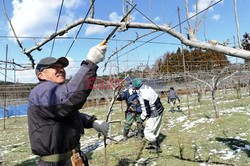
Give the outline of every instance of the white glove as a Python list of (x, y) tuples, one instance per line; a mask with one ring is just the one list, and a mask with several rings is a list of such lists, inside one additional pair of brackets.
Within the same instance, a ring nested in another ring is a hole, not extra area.
[(107, 51), (107, 46), (105, 45), (97, 45), (93, 47), (89, 50), (89, 51), (87, 55), (87, 60), (88, 60), (96, 64), (98, 64), (98, 63), (103, 61), (105, 57), (106, 49)]
[(143, 113), (140, 115), (140, 117), (144, 122), (146, 118), (146, 117)]
[(99, 120), (95, 120), (93, 123), (93, 127), (96, 131), (100, 132), (105, 136), (107, 136), (107, 134), (109, 130), (109, 124), (106, 122)]

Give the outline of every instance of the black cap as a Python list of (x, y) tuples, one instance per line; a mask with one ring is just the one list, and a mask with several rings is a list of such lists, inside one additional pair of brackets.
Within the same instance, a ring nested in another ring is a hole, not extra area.
[(48, 57), (41, 59), (37, 65), (35, 71), (36, 75), (43, 70), (50, 67), (56, 63), (59, 63), (63, 65), (63, 67), (67, 67), (69, 63), (68, 59), (64, 57), (61, 57), (57, 59), (53, 57)]

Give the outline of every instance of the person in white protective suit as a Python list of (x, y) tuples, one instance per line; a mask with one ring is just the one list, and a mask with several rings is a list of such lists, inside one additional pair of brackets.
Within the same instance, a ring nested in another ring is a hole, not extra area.
[(141, 115), (141, 119), (145, 122), (144, 134), (145, 138), (149, 141), (148, 147), (145, 148), (151, 150), (158, 153), (161, 152), (159, 141), (157, 139), (160, 133), (163, 114), (164, 108), (157, 93), (149, 86), (147, 85), (143, 85), (141, 80), (137, 78), (136, 78), (134, 79), (133, 79), (132, 83), (134, 87), (137, 91), (139, 98), (139, 99), (141, 106), (142, 111)]

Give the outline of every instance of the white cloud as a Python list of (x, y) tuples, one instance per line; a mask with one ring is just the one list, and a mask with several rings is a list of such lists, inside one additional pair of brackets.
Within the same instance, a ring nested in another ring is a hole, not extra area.
[(214, 14), (211, 18), (214, 20), (218, 21), (219, 19), (220, 21), (221, 16), (218, 14)]
[[(49, 35), (55, 31), (56, 25), (61, 4), (61, 0), (12, 0), (13, 10), (13, 15), (11, 19), (14, 28), (17, 35), (22, 36), (40, 36)], [(73, 10), (82, 5), (82, 0), (72, 0), (70, 1), (65, 1), (63, 7), (59, 25), (59, 29), (63, 27), (67, 24), (71, 24), (73, 21), (75, 16)]]
[(112, 21), (120, 21), (122, 18), (122, 16), (120, 16), (115, 12), (111, 12), (113, 13), (109, 14), (109, 19)]
[(189, 18), (194, 16), (195, 14), (195, 12), (189, 12)]
[(156, 22), (160, 21), (160, 17), (158, 16), (154, 18), (154, 22)]
[[(120, 22), (120, 21), (123, 17), (124, 16), (120, 16), (115, 12), (111, 12), (113, 13), (109, 14), (109, 19), (112, 21), (116, 21)], [(135, 14), (133, 15), (134, 14), (130, 14), (130, 21), (134, 21), (135, 19)]]
[[(203, 10), (213, 4), (219, 1), (220, 0), (199, 0), (198, 2), (197, 9), (198, 11), (197, 12), (199, 12)], [(190, 17), (191, 17), (196, 14), (196, 5), (195, 3), (193, 6), (192, 4), (192, 11), (190, 11), (189, 16)], [(209, 10), (213, 10), (213, 7), (212, 7), (210, 8), (209, 9)], [(219, 4), (223, 4), (223, 1), (219, 3)]]
[(98, 34), (102, 34), (106, 33), (109, 29), (110, 28), (105, 28), (104, 26), (94, 25), (88, 25), (86, 29), (85, 34), (85, 35), (89, 36), (87, 35)]
[(35, 74), (35, 70), (26, 70), (22, 71), (16, 71), (16, 78), (18, 83), (38, 83), (38, 80)]
[[(205, 9), (206, 8), (212, 4), (213, 4), (219, 0), (199, 0), (198, 3), (198, 12)], [(193, 11), (197, 10), (196, 9), (196, 4), (194, 4), (193, 7)], [(213, 7), (211, 7), (210, 9), (211, 11)]]
[(79, 69), (80, 67), (80, 65), (76, 65), (76, 64), (72, 58), (71, 57), (67, 57), (68, 61), (69, 59), (69, 64), (65, 69), (66, 73), (66, 77), (68, 78), (74, 76)]
[[(16, 72), (16, 76), (17, 82), (22, 83), (37, 83), (39, 82), (35, 74), (35, 69), (31, 70), (17, 71)], [(66, 77), (69, 78), (75, 75), (77, 71), (78, 71), (80, 66), (76, 65), (74, 61), (71, 57), (67, 57), (68, 61), (69, 59), (69, 64), (65, 69), (66, 73)]]
[[(107, 32), (108, 30), (109, 32), (110, 27), (105, 28), (104, 26), (94, 25), (87, 25), (86, 32), (85, 30), (85, 35), (89, 36), (87, 35), (99, 34), (103, 34)], [(120, 16), (115, 12), (113, 12), (109, 14), (109, 18), (111, 21), (115, 21), (119, 22), (122, 18), (122, 16)]]

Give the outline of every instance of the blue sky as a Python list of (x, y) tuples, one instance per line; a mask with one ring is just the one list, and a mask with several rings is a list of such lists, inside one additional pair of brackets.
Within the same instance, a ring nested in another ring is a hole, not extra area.
[[(34, 46), (35, 42), (40, 42), (41, 39), (35, 37), (45, 37), (51, 34), (55, 31), (57, 20), (62, 0), (5, 0), (8, 15), (11, 20), (17, 35), (23, 37), (34, 37), (30, 38), (21, 39), (24, 48), (28, 49)], [(233, 0), (224, 0), (209, 10), (207, 14), (206, 21), (202, 23), (196, 38), (202, 41), (214, 39), (220, 42), (230, 40), (230, 47), (233, 47), (233, 35), (237, 45), (236, 29)], [(148, 57), (150, 66), (167, 51), (171, 52), (176, 50), (180, 45), (180, 41), (167, 34), (165, 34), (160, 37), (152, 41), (158, 43), (148, 43), (126, 54), (126, 52), (142, 44), (144, 42), (137, 42), (123, 50), (118, 54), (120, 71), (140, 65), (146, 65)], [(181, 20), (185, 20), (186, 16), (184, 0), (159, 0), (155, 1), (149, 0), (133, 0), (134, 4), (137, 4), (137, 9), (139, 10), (157, 24), (170, 24), (174, 26), (178, 24), (178, 18), (177, 7), (180, 7)], [(91, 47), (101, 42), (110, 32), (114, 28), (108, 28), (84, 24), (78, 36), (79, 38), (72, 47), (67, 57), (71, 61), (70, 66), (66, 68), (68, 76), (72, 75), (79, 67), (80, 62), (85, 59), (88, 51)], [(9, 38), (6, 36), (13, 36), (4, 13), (1, 2), (0, 15), (0, 60), (5, 61), (6, 46), (8, 43), (8, 60), (14, 59), (16, 63), (23, 64), (29, 63), (28, 59), (21, 51), (15, 40)], [(61, 29), (73, 23), (80, 18), (84, 18), (89, 8), (89, 0), (65, 0), (58, 29)], [(122, 15), (122, 0), (95, 0), (95, 18), (105, 20), (120, 20)], [(110, 40), (108, 44), (108, 50), (106, 55), (106, 59), (116, 50), (127, 44), (129, 40), (134, 40), (137, 35), (143, 35), (151, 30), (130, 29), (124, 32), (117, 31), (114, 40)], [(250, 33), (249, 17), (250, 13), (249, 9), (250, 5), (250, 0), (237, 0), (237, 4), (241, 38), (245, 32)], [(58, 57), (64, 56), (69, 49), (72, 39), (59, 39), (55, 41), (52, 57)], [(34, 51), (32, 54), (36, 64), (40, 59), (50, 55), (52, 46), (52, 41), (42, 47), (42, 51)], [(17, 78), (18, 82), (37, 82), (33, 69), (28, 71), (17, 72)], [(132, 18), (134, 22), (143, 22), (148, 23), (149, 21), (138, 12), (134, 10), (132, 14)], [(106, 69), (105, 73), (102, 72), (104, 63), (100, 63), (99, 75), (113, 73), (115, 72), (114, 67)], [(210, 0), (199, 0), (198, 10), (201, 10), (208, 6)], [(79, 26), (66, 33), (66, 37), (75, 37)], [(194, 13), (195, 5), (195, 0), (189, 0), (189, 10), (190, 14)], [(147, 41), (161, 33), (162, 32), (158, 32), (140, 40)], [(13, 81), (13, 72), (8, 70), (8, 81)], [(0, 80), (4, 80), (4, 70), (0, 70)], [(185, 22), (182, 26), (184, 34), (187, 26)], [(109, 65), (115, 67), (115, 61)], [(228, 58), (233, 62), (236, 58)], [(4, 67), (4, 63), (0, 63), (0, 67)], [(219, 1), (213, 0), (213, 3)]]

